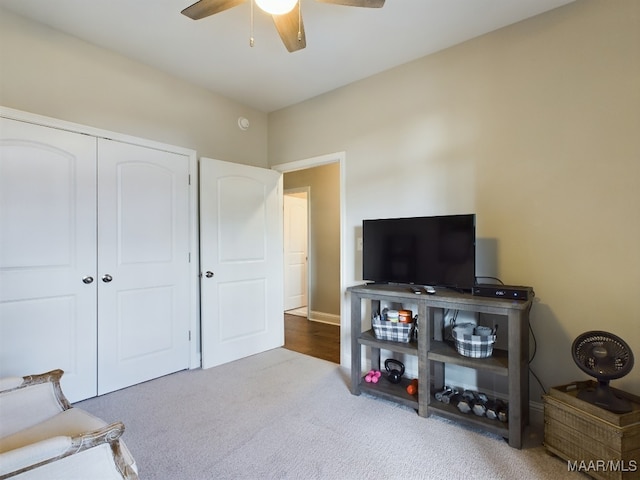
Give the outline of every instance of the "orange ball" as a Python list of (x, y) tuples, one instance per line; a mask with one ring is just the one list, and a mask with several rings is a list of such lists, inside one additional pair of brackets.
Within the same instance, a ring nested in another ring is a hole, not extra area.
[(418, 381), (417, 379), (413, 379), (410, 384), (406, 387), (406, 390), (408, 394), (413, 395), (417, 394), (418, 390)]

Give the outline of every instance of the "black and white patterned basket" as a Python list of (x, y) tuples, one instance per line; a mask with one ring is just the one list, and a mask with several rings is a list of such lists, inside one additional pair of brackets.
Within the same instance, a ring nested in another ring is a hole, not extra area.
[(496, 335), (494, 334), (486, 336), (476, 335), (461, 334), (455, 331), (455, 328), (452, 332), (458, 354), (468, 357), (477, 358), (484, 358), (491, 357), (493, 352), (493, 346), (496, 340)]
[(396, 342), (407, 343), (412, 339), (415, 326), (415, 319), (411, 323), (393, 322), (383, 320), (378, 316), (374, 316), (372, 320), (372, 325), (375, 337), (381, 340), (393, 341)]

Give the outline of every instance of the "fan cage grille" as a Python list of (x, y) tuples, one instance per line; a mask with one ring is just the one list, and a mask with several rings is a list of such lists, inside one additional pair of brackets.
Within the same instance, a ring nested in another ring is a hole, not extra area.
[(620, 338), (607, 332), (592, 331), (582, 334), (575, 340), (572, 349), (574, 360), (579, 367), (586, 373), (600, 380), (607, 380), (619, 378), (629, 373), (633, 365), (633, 355), (628, 345)]

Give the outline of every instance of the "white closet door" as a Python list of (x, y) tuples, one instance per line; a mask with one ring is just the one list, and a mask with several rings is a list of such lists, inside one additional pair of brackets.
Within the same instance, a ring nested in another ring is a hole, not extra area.
[(98, 145), (98, 173), (99, 177), (98, 200), (98, 393), (102, 394), (189, 367), (190, 306), (189, 271), (189, 160), (183, 155), (100, 138)]
[(62, 381), (63, 390), (72, 402), (96, 395), (96, 170), (96, 139), (91, 137), (18, 121), (0, 118), (0, 376), (33, 374), (60, 368), (65, 371)]

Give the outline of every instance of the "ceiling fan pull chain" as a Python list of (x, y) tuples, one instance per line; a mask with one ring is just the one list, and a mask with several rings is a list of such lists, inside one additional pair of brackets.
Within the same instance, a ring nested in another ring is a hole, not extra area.
[(250, 47), (253, 47), (255, 43), (253, 34), (254, 28), (254, 0), (251, 0), (250, 5), (251, 3), (250, 12), (250, 42), (249, 40)]
[(298, 0), (298, 19), (299, 23), (298, 28), (298, 36), (297, 38), (299, 42), (302, 41), (301, 24), (301, 0)]

